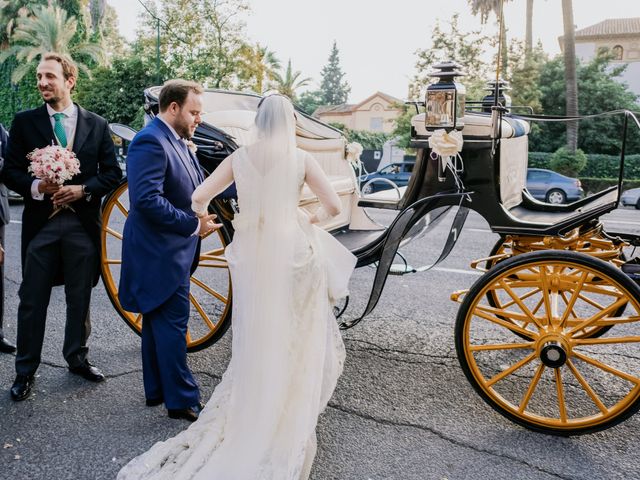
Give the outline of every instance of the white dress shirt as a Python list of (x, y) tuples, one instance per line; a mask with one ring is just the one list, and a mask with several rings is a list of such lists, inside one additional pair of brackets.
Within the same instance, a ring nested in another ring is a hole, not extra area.
[[(67, 147), (72, 148), (77, 126), (78, 114), (78, 107), (72, 102), (67, 108), (60, 112), (56, 111), (48, 104), (46, 104), (47, 112), (48, 112), (52, 128), (54, 128), (55, 122), (54, 114), (59, 113), (65, 114), (61, 121), (64, 128), (67, 139)], [(34, 200), (44, 200), (44, 193), (39, 192), (38, 187), (41, 179), (36, 179), (32, 182), (31, 191), (31, 195)]]
[[(158, 117), (169, 129), (172, 134), (177, 141), (184, 142), (184, 141), (178, 134), (172, 126), (163, 118), (161, 114), (159, 114)], [(201, 223), (201, 221), (199, 217), (197, 227), (193, 234), (190, 236), (193, 236), (197, 235), (200, 229)]]

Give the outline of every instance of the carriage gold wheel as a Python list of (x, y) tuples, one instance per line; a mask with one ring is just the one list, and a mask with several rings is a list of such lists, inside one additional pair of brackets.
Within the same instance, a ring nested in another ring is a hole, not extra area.
[[(209, 346), (218, 340), (230, 325), (231, 309), (231, 282), (227, 263), (223, 252), (230, 240), (227, 232), (223, 228), (203, 238), (198, 267), (191, 278), (191, 290), (190, 295), (191, 309), (187, 335), (187, 351), (197, 351)], [(123, 319), (136, 333), (141, 334), (142, 318), (141, 314), (124, 310), (118, 299), (118, 285), (120, 273), (122, 240), (124, 222), (128, 214), (129, 204), (127, 183), (125, 179), (104, 201), (102, 216), (102, 241), (101, 262), (102, 278), (109, 297), (113, 305)]]
[[(498, 240), (492, 249), (486, 266), (488, 270), (497, 263), (507, 258), (524, 253), (536, 251), (551, 250), (568, 250), (587, 254), (603, 260), (609, 261), (618, 266), (626, 260), (622, 249), (624, 245), (622, 242), (614, 242), (603, 234), (602, 225), (599, 224), (582, 232), (578, 228), (563, 237), (517, 236), (509, 235)], [(601, 336), (613, 326), (597, 327), (590, 326), (578, 334), (585, 338), (593, 338)], [(491, 290), (488, 294), (491, 305), (495, 307), (500, 307), (499, 300)], [(620, 306), (622, 312), (625, 306)]]
[[(487, 403), (507, 418), (530, 429), (557, 435), (574, 435), (603, 430), (624, 420), (640, 408), (640, 288), (622, 272), (611, 264), (584, 254), (562, 251), (544, 251), (519, 255), (499, 263), (476, 282), (465, 296), (458, 313), (455, 334), (457, 354), (463, 371), (474, 388)], [(616, 326), (613, 330), (600, 338), (586, 338), (580, 334), (589, 326), (596, 327)], [(500, 299), (500, 307), (491, 306), (489, 293)]]

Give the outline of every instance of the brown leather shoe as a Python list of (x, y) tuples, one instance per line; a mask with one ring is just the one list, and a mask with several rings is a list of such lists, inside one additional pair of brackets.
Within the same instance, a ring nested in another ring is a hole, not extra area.
[(102, 382), (105, 378), (101, 371), (96, 367), (87, 362), (79, 366), (69, 367), (69, 371), (74, 374), (81, 376), (89, 381), (96, 382)]
[(12, 353), (16, 351), (16, 346), (11, 343), (3, 337), (0, 337), (0, 352), (5, 353)]
[(34, 379), (34, 375), (17, 375), (13, 384), (10, 390), (11, 398), (15, 401), (20, 401), (24, 400), (29, 397), (33, 385)]
[(184, 419), (193, 422), (198, 419), (200, 414), (204, 407), (204, 404), (200, 403), (199, 404), (185, 409), (168, 409), (168, 416), (173, 419)]

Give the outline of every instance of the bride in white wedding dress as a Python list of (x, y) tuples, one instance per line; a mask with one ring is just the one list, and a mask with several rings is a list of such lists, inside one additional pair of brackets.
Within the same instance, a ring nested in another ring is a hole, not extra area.
[[(304, 480), (308, 478), (316, 451), (315, 429), (318, 417), (329, 401), (343, 368), (345, 350), (332, 310), (332, 301), (346, 295), (348, 282), (356, 261), (355, 257), (328, 233), (312, 224), (321, 219), (340, 213), (340, 201), (313, 156), (296, 148), (294, 110), (290, 101), (280, 94), (263, 98), (256, 115), (256, 142), (231, 154), (194, 193), (192, 207), (198, 215), (205, 214), (210, 200), (235, 181), (240, 212), (233, 220), (235, 235), (225, 253), (231, 273), (233, 289), (232, 357), (227, 370), (199, 418), (186, 430), (164, 442), (160, 442), (125, 466), (118, 474), (118, 480)], [(301, 189), (305, 181), (323, 205), (311, 218), (297, 207)]]

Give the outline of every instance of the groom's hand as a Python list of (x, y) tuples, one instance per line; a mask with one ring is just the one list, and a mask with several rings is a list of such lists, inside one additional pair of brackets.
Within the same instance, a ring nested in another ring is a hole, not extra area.
[(53, 195), (52, 199), (55, 206), (58, 206), (71, 203), (78, 200), (84, 196), (83, 191), (81, 185), (70, 185), (66, 186), (60, 187), (58, 191)]
[(40, 180), (37, 187), (39, 192), (42, 193), (51, 195), (56, 193), (60, 188), (61, 187), (57, 184), (49, 181), (45, 179), (41, 179), (43, 180)]
[(200, 221), (200, 228), (198, 234), (201, 238), (205, 236), (211, 232), (220, 228), (224, 225), (217, 223), (213, 222), (217, 216), (216, 214), (209, 214), (199, 217)]

